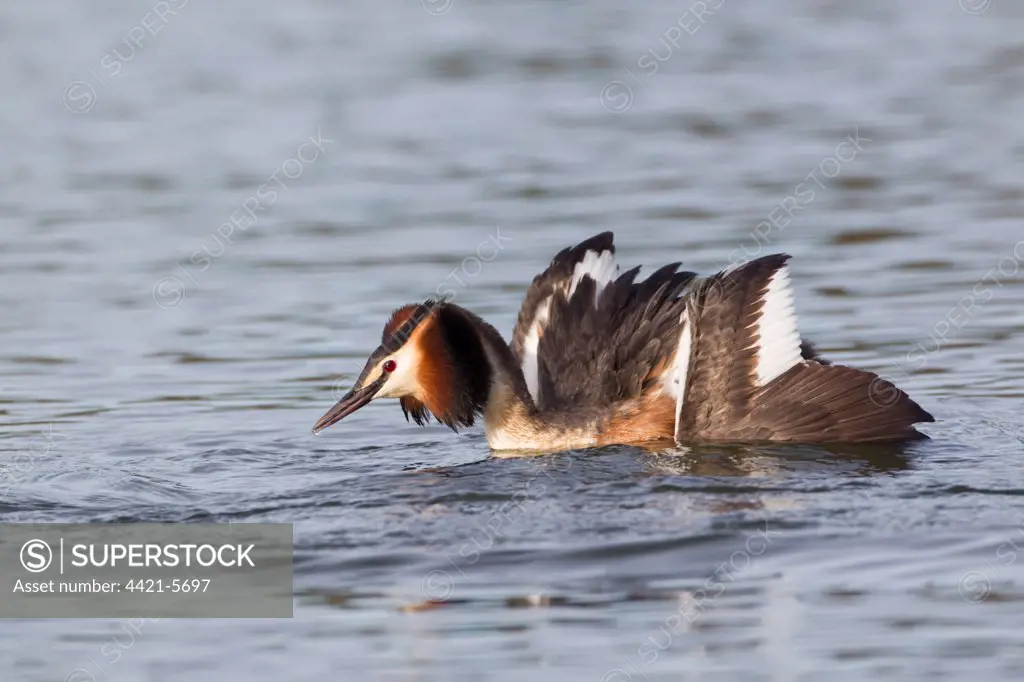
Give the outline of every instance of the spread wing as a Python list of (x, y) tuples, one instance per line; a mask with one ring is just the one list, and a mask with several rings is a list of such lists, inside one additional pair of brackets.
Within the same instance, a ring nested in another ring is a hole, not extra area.
[(610, 406), (624, 400), (637, 398), (651, 390), (667, 394), (673, 356), (679, 341), (680, 319), (687, 304), (683, 295), (689, 283), (697, 276), (692, 272), (677, 272), (678, 264), (671, 264), (658, 270), (641, 282), (635, 282), (640, 268), (633, 269), (602, 286), (589, 277), (582, 277), (573, 296), (552, 298), (547, 324), (538, 344), (539, 407), (558, 409), (594, 406)]
[(888, 440), (920, 436), (912, 424), (934, 419), (897, 387), (870, 372), (826, 364), (814, 358), (813, 350), (799, 338), (785, 254), (755, 259), (735, 269), (722, 272), (701, 282), (687, 301), (686, 315), (691, 324), (685, 325), (680, 345), (686, 349), (684, 390), (677, 410), (676, 441), (727, 440), (738, 441), (767, 440), (815, 442)]
[(541, 339), (550, 328), (552, 307), (557, 302), (564, 303), (578, 295), (580, 283), (585, 280), (591, 283), (588, 296), (592, 306), (596, 296), (617, 274), (614, 256), (613, 232), (604, 232), (563, 250), (554, 257), (547, 269), (535, 278), (528, 289), (514, 328), (511, 345), (512, 352), (520, 362), (529, 391), (538, 407), (542, 403), (541, 384), (550, 385), (551, 377), (542, 375), (539, 357)]
[[(558, 253), (545, 271), (535, 278), (528, 289), (513, 332), (511, 348), (520, 365), (533, 400), (541, 408), (608, 404), (615, 399), (635, 396), (661, 372), (671, 372), (661, 378), (673, 400), (680, 401), (686, 369), (672, 357), (666, 366), (666, 360), (678, 343), (683, 305), (677, 300), (695, 278), (694, 273), (676, 271), (679, 264), (667, 266), (638, 284), (636, 268), (619, 278), (612, 232), (603, 232)], [(801, 342), (802, 357), (823, 362), (809, 342)]]

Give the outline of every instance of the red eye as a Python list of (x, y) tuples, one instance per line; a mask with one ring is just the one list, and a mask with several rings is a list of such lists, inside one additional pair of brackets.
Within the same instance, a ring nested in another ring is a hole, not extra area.
[(397, 366), (396, 362), (393, 360), (389, 360), (384, 363), (382, 368), (384, 372), (389, 373), (393, 372)]

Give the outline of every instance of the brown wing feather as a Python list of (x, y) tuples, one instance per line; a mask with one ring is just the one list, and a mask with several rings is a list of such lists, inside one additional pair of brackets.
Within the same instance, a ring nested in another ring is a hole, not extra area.
[(677, 440), (840, 442), (892, 440), (921, 437), (912, 424), (934, 421), (931, 415), (895, 386), (870, 372), (818, 362), (810, 345), (801, 341), (801, 354), (804, 359), (762, 387), (757, 385), (758, 321), (762, 311), (762, 299), (773, 274), (785, 265), (788, 256), (782, 254), (760, 258), (730, 272), (720, 273), (703, 282), (688, 302), (689, 318), (696, 320), (692, 343), (686, 393), (677, 428)]
[(933, 417), (906, 394), (889, 382), (870, 372), (836, 365), (825, 366), (811, 361), (796, 366), (766, 386), (752, 398), (750, 413), (737, 430), (747, 439), (804, 442), (855, 442), (909, 439), (923, 437), (912, 427), (914, 423), (935, 421)]
[(606, 251), (615, 252), (613, 233), (609, 231), (598, 234), (572, 247), (565, 248), (554, 257), (548, 267), (533, 279), (526, 293), (518, 315), (510, 346), (516, 358), (521, 361), (526, 337), (537, 313), (538, 306), (560, 288), (567, 288), (572, 278), (576, 265), (582, 261), (588, 251), (602, 252)]
[(595, 305), (593, 281), (586, 278), (581, 282), (575, 296), (568, 300), (557, 298), (553, 300), (549, 322), (539, 344), (538, 355), (541, 376), (548, 379), (542, 386), (546, 408), (559, 409), (593, 406), (611, 406), (621, 401), (638, 398), (659, 381), (661, 373), (670, 362), (678, 344), (680, 317), (687, 303), (682, 295), (696, 274), (688, 272), (677, 272), (678, 264), (671, 264), (660, 269), (641, 282), (635, 282), (639, 267), (624, 273), (605, 287)]
[(757, 323), (761, 310), (760, 301), (774, 272), (784, 265), (789, 256), (777, 255), (750, 261), (736, 270), (719, 273), (703, 281), (688, 301), (689, 318), (693, 324), (690, 361), (684, 400), (677, 430), (677, 436), (710, 435), (732, 428), (748, 413), (750, 399), (756, 387), (757, 341)]

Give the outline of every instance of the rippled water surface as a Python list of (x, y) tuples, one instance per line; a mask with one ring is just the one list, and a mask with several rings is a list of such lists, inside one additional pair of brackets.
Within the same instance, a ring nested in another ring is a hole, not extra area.
[[(0, 8), (0, 150), (0, 466), (0, 521), (288, 522), (296, 524), (294, 620), (155, 622), (129, 641), (121, 621), (6, 621), (0, 624), (0, 677), (5, 680), (594, 680), (1020, 680), (1024, 673), (1024, 429), (1021, 425), (1024, 227), (1024, 9), (1016, 2), (756, 0), (685, 2), (241, 2), (6, 2)], [(374, 404), (316, 439), (309, 428), (360, 368), (390, 310), (445, 288), (508, 335), (526, 285), (558, 249), (605, 229), (616, 230), (620, 263), (655, 265), (674, 260), (704, 272), (756, 253), (791, 252), (801, 328), (830, 358), (889, 375), (937, 417), (926, 442), (888, 448), (728, 447), (657, 453), (622, 447), (522, 459), (491, 458), (482, 432), (407, 425), (396, 405)], [(114, 637), (119, 659), (101, 653)]]

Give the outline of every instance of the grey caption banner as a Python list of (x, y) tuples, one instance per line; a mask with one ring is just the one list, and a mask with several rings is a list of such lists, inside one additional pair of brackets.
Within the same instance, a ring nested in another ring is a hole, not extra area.
[(289, 618), (293, 616), (293, 592), (292, 571), (293, 531), (292, 524), (132, 524), (0, 524), (0, 618), (96, 618), (121, 617), (172, 618)]

